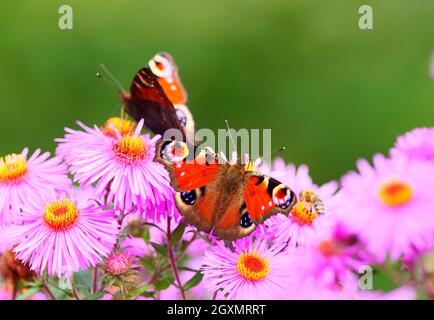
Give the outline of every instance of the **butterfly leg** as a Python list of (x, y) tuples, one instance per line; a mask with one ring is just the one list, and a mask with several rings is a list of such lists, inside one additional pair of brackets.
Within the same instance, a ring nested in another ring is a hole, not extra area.
[(225, 246), (231, 250), (233, 253), (235, 250), (235, 249), (232, 241), (228, 240), (224, 240), (224, 242)]

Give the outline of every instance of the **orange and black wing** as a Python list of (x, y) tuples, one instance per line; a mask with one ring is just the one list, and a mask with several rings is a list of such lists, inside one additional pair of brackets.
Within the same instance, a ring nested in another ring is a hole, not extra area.
[(156, 152), (156, 161), (161, 162), (169, 173), (172, 187), (177, 191), (175, 194), (175, 203), (181, 215), (183, 215), (186, 223), (193, 225), (202, 231), (211, 232), (217, 219), (217, 212), (220, 205), (220, 193), (223, 191), (219, 187), (219, 178), (224, 172), (226, 168), (226, 164), (219, 164), (213, 159), (208, 159), (205, 151), (199, 153), (194, 157), (188, 157), (189, 154), (195, 155), (196, 148), (191, 147), (191, 151), (186, 143), (178, 141), (162, 141), (157, 145)]
[(252, 221), (257, 224), (264, 222), (269, 217), (278, 213), (289, 215), (290, 211), (296, 203), (297, 199), (295, 193), (287, 186), (275, 179), (259, 173), (250, 172), (245, 174), (246, 183), (244, 191), (244, 197), (248, 213)]
[(121, 93), (121, 99), (125, 106), (126, 112), (137, 121), (143, 119), (145, 126), (156, 134), (163, 135), (169, 129), (178, 129), (182, 134), (185, 139), (185, 133), (177, 117), (175, 108), (162, 89), (156, 77), (147, 66), (138, 71), (133, 80), (130, 89), (131, 94)]

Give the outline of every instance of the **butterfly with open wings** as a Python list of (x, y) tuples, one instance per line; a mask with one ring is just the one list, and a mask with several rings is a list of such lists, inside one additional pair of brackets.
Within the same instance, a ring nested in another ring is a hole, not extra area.
[[(170, 176), (172, 186), (175, 190), (175, 202), (179, 211), (184, 217), (186, 223), (194, 225), (199, 230), (212, 234), (217, 238), (232, 241), (251, 234), (257, 226), (273, 215), (279, 213), (288, 215), (297, 201), (296, 196), (291, 189), (278, 181), (266, 175), (253, 171), (251, 162), (243, 164), (240, 159), (234, 164), (223, 161), (208, 151), (190, 147), (186, 143), (178, 141), (162, 141), (157, 145), (156, 160), (164, 165)], [(195, 155), (194, 160), (190, 155)]]

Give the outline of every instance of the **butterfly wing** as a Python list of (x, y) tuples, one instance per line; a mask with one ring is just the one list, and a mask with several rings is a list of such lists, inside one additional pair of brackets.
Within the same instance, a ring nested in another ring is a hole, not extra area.
[(167, 97), (174, 106), (177, 118), (180, 124), (185, 131), (188, 141), (193, 144), (195, 143), (194, 133), (195, 131), (195, 125), (193, 117), (189, 109), (186, 104), (187, 102), (187, 94), (181, 82), (178, 72), (178, 68), (172, 56), (166, 52), (159, 52), (149, 61), (148, 65), (154, 75), (156, 75), (158, 81), (162, 89)]
[(221, 212), (217, 218), (213, 233), (216, 237), (232, 241), (241, 238), (250, 234), (256, 229), (257, 225), (262, 223), (271, 216), (278, 213), (288, 214), (296, 202), (296, 196), (292, 190), (278, 181), (268, 176), (248, 171), (243, 173), (243, 182), (235, 186), (236, 182), (229, 179), (226, 183), (231, 184), (224, 187), (225, 190), (232, 189), (231, 192), (226, 192), (222, 194), (223, 199), (219, 202), (226, 205), (218, 212)]
[(217, 219), (212, 233), (218, 238), (233, 241), (251, 234), (256, 228), (257, 224), (250, 219), (242, 191), (242, 185), (240, 184), (240, 189), (234, 193), (227, 193), (223, 195), (224, 199), (219, 202), (223, 205), (219, 211), (220, 213)]
[(246, 172), (245, 177), (244, 197), (248, 213), (254, 223), (259, 224), (263, 222), (269, 217), (278, 213), (289, 215), (290, 211), (297, 201), (296, 195), (291, 189), (275, 179), (263, 174), (252, 172)]
[(121, 93), (121, 99), (125, 106), (126, 112), (137, 121), (143, 118), (145, 126), (157, 134), (164, 135), (165, 131), (169, 129), (179, 129), (185, 139), (184, 130), (179, 121), (176, 114), (176, 110), (171, 102), (167, 97), (160, 85), (156, 77), (148, 67), (138, 71), (132, 82), (130, 89), (131, 94)]
[(156, 161), (161, 162), (169, 173), (172, 187), (178, 192), (175, 195), (175, 203), (179, 211), (184, 217), (186, 222), (195, 226), (202, 231), (211, 232), (216, 220), (219, 203), (219, 196), (220, 192), (218, 183), (219, 177), (223, 174), (226, 169), (226, 165), (217, 163), (215, 160), (208, 158), (205, 151), (198, 153), (196, 157), (189, 157), (189, 154), (195, 155), (197, 149), (193, 147), (189, 147), (184, 142), (174, 141), (162, 141), (157, 145), (156, 154)]
[(165, 52), (158, 53), (149, 61), (148, 65), (153, 73), (156, 75), (159, 83), (169, 100), (175, 105), (180, 104), (184, 105), (187, 101), (187, 94), (180, 80), (178, 72), (178, 68), (173, 58), (169, 53)]

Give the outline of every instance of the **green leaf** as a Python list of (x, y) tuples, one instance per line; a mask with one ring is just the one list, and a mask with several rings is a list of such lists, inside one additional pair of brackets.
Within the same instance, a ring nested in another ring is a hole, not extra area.
[(172, 247), (176, 245), (179, 242), (183, 235), (186, 227), (186, 224), (184, 223), (180, 223), (177, 228), (173, 231), (172, 236), (170, 243), (170, 244)]
[(142, 293), (141, 296), (148, 297), (156, 298), (153, 296), (155, 296), (155, 292), (153, 291), (146, 291)]
[(179, 251), (181, 252), (179, 253), (183, 253), (188, 247), (190, 243), (189, 241), (185, 240), (184, 240), (181, 242), (181, 246)]
[(199, 270), (193, 277), (184, 284), (183, 288), (187, 291), (196, 286), (200, 283), (203, 277), (203, 275)]
[(93, 294), (92, 294), (88, 296), (83, 298), (83, 300), (97, 300), (103, 297), (103, 296), (107, 294), (108, 293), (104, 291), (100, 291), (100, 292)]
[(167, 249), (165, 246), (162, 246), (154, 242), (150, 242), (150, 243), (155, 250), (161, 255), (165, 256), (166, 257), (168, 256)]
[(173, 282), (174, 281), (173, 277), (171, 273), (167, 273), (169, 274), (165, 277), (159, 278), (155, 280), (153, 284), (156, 290), (159, 291), (167, 289)]
[(83, 287), (88, 287), (90, 282), (91, 283), (92, 283), (93, 271), (95, 269), (91, 268), (86, 269), (88, 270), (80, 271), (74, 273), (74, 282), (76, 286)]
[(190, 258), (188, 254), (183, 254), (181, 258), (179, 260), (178, 258), (177, 264), (179, 267), (183, 267), (186, 266), (187, 262), (191, 259)]
[(152, 273), (155, 272), (155, 262), (152, 258), (146, 257), (140, 260), (142, 264), (146, 269)]
[(147, 290), (152, 288), (152, 286), (150, 285), (142, 285), (132, 292), (127, 295), (130, 297), (134, 297), (143, 295)]
[(23, 300), (32, 296), (38, 292), (42, 289), (42, 286), (33, 286), (24, 293), (20, 295), (15, 299), (18, 300)]
[(150, 233), (149, 228), (145, 228), (143, 232), (143, 236), (142, 236), (146, 244), (149, 244), (150, 240)]
[(21, 284), (22, 286), (27, 288), (30, 287), (41, 287), (43, 286), (41, 282), (36, 279), (35, 282), (27, 282), (25, 281), (21, 282)]

